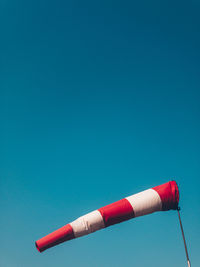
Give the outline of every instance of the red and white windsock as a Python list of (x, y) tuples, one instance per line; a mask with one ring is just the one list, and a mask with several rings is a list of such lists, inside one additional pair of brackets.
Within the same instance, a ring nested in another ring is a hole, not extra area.
[(171, 181), (159, 186), (157, 186), (152, 188), (130, 196), (91, 212), (87, 214), (80, 217), (74, 221), (68, 224), (48, 235), (42, 238), (35, 242), (37, 248), (39, 252), (41, 252), (62, 242), (86, 235), (111, 225), (119, 223), (130, 219), (136, 217), (152, 213), (158, 211), (166, 211), (171, 209), (176, 210), (178, 207), (179, 198), (179, 194), (178, 187), (175, 181)]

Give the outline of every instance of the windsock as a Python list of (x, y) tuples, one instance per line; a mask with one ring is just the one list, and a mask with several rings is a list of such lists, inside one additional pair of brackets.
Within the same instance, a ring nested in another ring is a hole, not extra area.
[(39, 252), (41, 252), (49, 248), (66, 241), (89, 234), (106, 227), (128, 220), (135, 217), (141, 216), (152, 213), (158, 211), (176, 210), (178, 208), (179, 196), (179, 192), (178, 187), (175, 181), (171, 181), (166, 183), (141, 192), (130, 196), (96, 210), (89, 213), (80, 217), (74, 221), (70, 223), (42, 238), (35, 242), (37, 248)]

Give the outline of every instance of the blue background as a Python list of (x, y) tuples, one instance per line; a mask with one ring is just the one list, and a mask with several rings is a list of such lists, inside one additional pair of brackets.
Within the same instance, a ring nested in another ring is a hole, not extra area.
[(199, 265), (200, 220), (199, 197), (200, 178), (199, 156), (200, 146), (200, 106), (200, 38), (199, 1), (113, 1), (10, 1), (2, 0), (0, 6), (1, 39), (0, 44), (0, 105), (1, 123), (0, 140), (1, 144), (0, 161), (0, 208), (1, 212), (0, 227), (0, 266), (5, 267), (106, 266), (156, 266), (169, 267), (186, 266), (185, 254), (176, 211), (157, 213), (125, 222), (84, 237), (64, 243), (41, 254), (34, 248), (34, 241), (86, 213), (127, 196), (174, 179), (178, 182), (180, 190), (180, 203), (183, 222), (190, 255), (194, 267)]

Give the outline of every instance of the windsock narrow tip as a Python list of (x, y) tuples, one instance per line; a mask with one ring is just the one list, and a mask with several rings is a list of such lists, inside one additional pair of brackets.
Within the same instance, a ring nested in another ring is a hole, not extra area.
[(41, 252), (37, 244), (37, 240), (35, 243), (35, 245), (37, 250), (41, 253)]
[(73, 230), (70, 224), (67, 224), (59, 229), (40, 239), (35, 242), (36, 247), (39, 252), (42, 252), (47, 249), (54, 246), (66, 241), (74, 238), (74, 235)]

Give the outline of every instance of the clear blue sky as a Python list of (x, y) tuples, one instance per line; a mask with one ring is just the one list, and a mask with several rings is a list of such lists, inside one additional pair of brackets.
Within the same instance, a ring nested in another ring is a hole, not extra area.
[(0, 112), (1, 116), (0, 145), (0, 208), (1, 212), (0, 227), (1, 238), (0, 247), (0, 267), (53, 267), (57, 266), (110, 267), (138, 266), (149, 267), (169, 267), (185, 266), (185, 255), (176, 211), (162, 212), (138, 218), (63, 244), (41, 254), (34, 248), (34, 241), (86, 213), (127, 196), (174, 179), (178, 182), (180, 190), (180, 204), (186, 237), (193, 266), (199, 266), (200, 220), (200, 151), (200, 48), (200, 5), (198, 1), (127, 1), (10, 1), (3, 0), (0, 4), (1, 39), (0, 44)]

